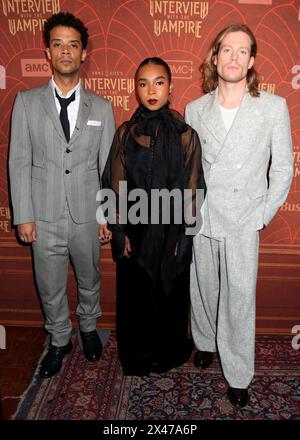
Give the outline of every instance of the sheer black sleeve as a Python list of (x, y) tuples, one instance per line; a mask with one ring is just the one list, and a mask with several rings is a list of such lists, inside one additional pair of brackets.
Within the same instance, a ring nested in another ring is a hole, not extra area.
[(179, 273), (185, 269), (192, 261), (192, 239), (198, 229), (197, 227), (200, 219), (200, 210), (206, 189), (202, 165), (202, 157), (200, 141), (197, 134), (192, 128), (188, 126), (188, 130), (182, 134), (182, 143), (184, 162), (184, 186), (185, 190), (189, 190), (184, 197), (184, 221), (185, 225), (179, 238), (177, 252), (177, 256), (176, 260), (177, 264), (177, 272)]
[(122, 258), (124, 252), (125, 242), (125, 219), (120, 219), (120, 208), (122, 201), (122, 194), (120, 194), (120, 182), (125, 181), (126, 180), (124, 146), (124, 139), (127, 129), (127, 124), (123, 123), (118, 129), (115, 134), (106, 165), (102, 177), (102, 188), (107, 188), (112, 190), (115, 196), (115, 198), (111, 201), (110, 206), (112, 221), (109, 218), (108, 226), (112, 233), (112, 240), (111, 245), (114, 259)]
[[(191, 198), (188, 198), (186, 205), (185, 220), (186, 227), (191, 225), (195, 222), (191, 219), (191, 215), (195, 219), (201, 207), (206, 189), (202, 165), (202, 158), (201, 145), (197, 133), (189, 126), (188, 129), (183, 135), (184, 168), (184, 172), (185, 180), (184, 185), (185, 189), (191, 190)], [(197, 192), (198, 190), (203, 190)]]

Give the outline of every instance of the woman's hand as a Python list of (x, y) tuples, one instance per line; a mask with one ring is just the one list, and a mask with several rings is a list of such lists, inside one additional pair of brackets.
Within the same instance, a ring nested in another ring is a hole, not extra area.
[(177, 256), (178, 250), (178, 243), (177, 241), (174, 253), (175, 257)]
[(128, 237), (126, 235), (125, 238), (125, 245), (123, 257), (124, 256), (128, 258), (130, 257), (131, 249), (131, 245)]
[(110, 241), (112, 237), (112, 234), (110, 230), (108, 229), (107, 224), (100, 224), (99, 227), (99, 239), (102, 245)]

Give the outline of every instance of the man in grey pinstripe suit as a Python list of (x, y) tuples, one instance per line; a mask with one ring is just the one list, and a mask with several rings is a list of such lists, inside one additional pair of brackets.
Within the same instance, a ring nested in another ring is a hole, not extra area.
[(53, 76), (49, 83), (41, 87), (18, 93), (13, 109), (9, 166), (14, 220), (20, 239), (27, 243), (32, 243), (36, 279), (45, 317), (45, 327), (51, 336), (51, 340), (48, 351), (41, 364), (40, 375), (44, 379), (53, 376), (61, 369), (63, 357), (72, 350), (71, 333), (72, 329), (66, 292), (68, 261), (70, 256), (75, 271), (78, 284), (78, 305), (76, 310), (80, 323), (80, 331), (85, 357), (92, 362), (101, 357), (102, 345), (96, 330), (96, 320), (101, 314), (99, 299), (100, 277), (98, 267), (100, 252), (100, 241), (104, 242), (109, 234), (105, 225), (98, 225), (96, 218), (97, 203), (96, 195), (100, 187), (100, 177), (106, 161), (115, 130), (114, 119), (110, 102), (84, 90), (80, 83), (79, 75), (81, 63), (85, 60), (88, 35), (87, 29), (80, 20), (68, 13), (58, 13), (49, 18), (45, 25), (44, 34), (47, 56), (52, 66)]

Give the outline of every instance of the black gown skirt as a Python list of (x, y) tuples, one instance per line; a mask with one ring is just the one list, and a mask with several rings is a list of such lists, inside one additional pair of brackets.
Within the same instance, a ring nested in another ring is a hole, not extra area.
[(123, 257), (117, 264), (117, 298), (116, 329), (119, 358), (125, 375), (147, 375), (151, 372), (163, 373), (186, 362), (190, 357), (194, 347), (192, 340), (188, 336), (189, 308), (190, 301), (189, 294), (189, 267), (177, 276), (172, 290), (167, 296), (163, 289), (161, 279), (153, 280), (141, 266), (137, 264), (134, 257)]

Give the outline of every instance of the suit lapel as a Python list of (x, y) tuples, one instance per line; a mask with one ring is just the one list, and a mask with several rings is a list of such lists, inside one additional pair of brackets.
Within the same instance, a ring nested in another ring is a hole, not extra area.
[(78, 113), (76, 122), (74, 130), (70, 139), (69, 145), (73, 144), (77, 138), (82, 132), (87, 123), (91, 108), (91, 103), (90, 99), (84, 89), (81, 86), (80, 97), (80, 101)]
[(42, 92), (41, 97), (42, 104), (46, 113), (51, 120), (57, 132), (62, 139), (66, 142), (66, 140), (61, 123), (60, 121), (58, 112), (56, 107), (55, 100), (53, 92), (53, 89), (51, 85), (51, 81), (48, 84)]
[(256, 131), (256, 124), (257, 118), (260, 118), (259, 111), (254, 103), (254, 101), (250, 94), (246, 90), (234, 120), (228, 132), (226, 132), (218, 101), (218, 87), (212, 94), (209, 102), (203, 113), (204, 113), (202, 117), (204, 123), (218, 142), (220, 148), (215, 153), (215, 159), (224, 151), (226, 155), (231, 150), (235, 148), (239, 148), (247, 143), (247, 138), (249, 134)]
[(233, 122), (227, 134), (223, 147), (218, 153), (219, 155), (224, 148), (225, 154), (226, 154), (233, 149), (240, 148), (245, 148), (251, 135), (256, 133), (257, 122), (257, 118), (260, 118), (261, 116), (257, 107), (255, 101), (256, 98), (252, 98), (250, 94), (246, 90), (237, 113)]
[(257, 111), (257, 106), (253, 105), (254, 101), (248, 91), (245, 91), (244, 95), (237, 113), (228, 133), (226, 138), (230, 138), (232, 134), (237, 132), (239, 133), (247, 127), (249, 129), (253, 120), (254, 122), (254, 127), (256, 124), (255, 119), (255, 115)]
[(220, 150), (223, 145), (226, 138), (227, 134), (223, 120), (221, 114), (218, 101), (218, 88), (212, 92), (208, 101), (205, 108), (201, 112), (200, 116), (202, 120), (206, 127), (214, 137), (218, 143)]

